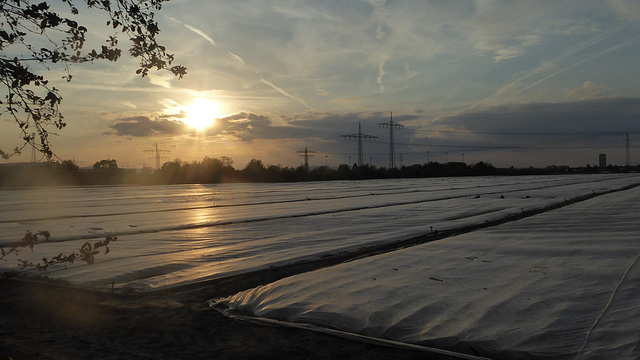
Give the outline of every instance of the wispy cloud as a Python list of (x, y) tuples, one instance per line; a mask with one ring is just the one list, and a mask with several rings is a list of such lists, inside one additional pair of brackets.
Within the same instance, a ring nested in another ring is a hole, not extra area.
[(130, 101), (125, 101), (120, 103), (122, 104), (120, 105), (123, 105), (130, 108), (135, 109), (138, 107)]
[(264, 83), (264, 84), (269, 86), (275, 90), (279, 92), (285, 96), (294, 100), (298, 102), (308, 108), (311, 109), (311, 107), (303, 100), (290, 94), (283, 89), (277, 86), (271, 82), (263, 78), (260, 78), (260, 82)]
[(174, 77), (170, 75), (166, 74), (159, 75), (152, 73), (150, 73), (146, 75), (148, 79), (151, 84), (159, 86), (165, 88), (171, 88), (171, 81), (172, 81)]
[(245, 61), (238, 55), (231, 52), (232, 51), (227, 51), (227, 53), (232, 59), (236, 64), (241, 65), (245, 65)]
[(182, 25), (186, 28), (197, 34), (206, 40), (213, 46), (217, 46), (215, 40), (210, 37), (203, 31), (190, 25), (184, 23), (172, 17), (168, 17), (169, 19), (178, 23)]
[(384, 93), (384, 90), (383, 79), (386, 73), (385, 72), (384, 68), (385, 64), (388, 59), (388, 56), (382, 54), (381, 59), (378, 68), (378, 73), (377, 82), (380, 86), (380, 91)]

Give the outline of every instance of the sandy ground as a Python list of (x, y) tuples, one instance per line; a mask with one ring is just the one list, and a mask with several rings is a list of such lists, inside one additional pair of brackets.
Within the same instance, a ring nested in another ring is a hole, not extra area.
[(0, 360), (41, 359), (430, 359), (452, 359), (445, 356), (437, 356), (409, 350), (397, 349), (353, 341), (305, 330), (253, 324), (228, 318), (208, 306), (207, 299), (230, 294), (280, 276), (267, 270), (260, 273), (237, 277), (223, 282), (203, 284), (169, 291), (140, 295), (120, 295), (46, 283), (37, 283), (0, 279)]

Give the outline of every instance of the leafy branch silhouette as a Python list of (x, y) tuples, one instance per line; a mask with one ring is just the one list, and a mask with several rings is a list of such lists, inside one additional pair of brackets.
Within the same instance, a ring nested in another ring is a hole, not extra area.
[[(77, 259), (85, 262), (90, 265), (95, 262), (95, 256), (99, 255), (102, 249), (105, 255), (110, 252), (109, 245), (112, 242), (117, 240), (117, 236), (107, 236), (104, 240), (93, 243), (85, 242), (77, 252), (73, 252), (69, 254), (61, 253), (58, 255), (50, 258), (44, 257), (39, 262), (34, 262), (18, 258), (18, 262), (19, 270), (1, 274), (6, 277), (11, 277), (19, 275), (29, 271), (44, 271), (51, 267), (66, 264), (74, 264)], [(33, 253), (33, 248), (38, 243), (40, 235), (45, 238), (45, 242), (49, 241), (50, 235), (49, 231), (39, 231), (34, 234), (30, 231), (26, 233), (22, 240), (13, 244), (7, 249), (0, 246), (1, 260), (13, 253), (17, 255), (20, 249), (25, 248), (29, 248)]]

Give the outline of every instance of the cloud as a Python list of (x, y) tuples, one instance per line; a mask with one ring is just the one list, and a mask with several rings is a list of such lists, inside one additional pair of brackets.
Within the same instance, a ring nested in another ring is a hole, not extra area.
[[(556, 103), (535, 103), (502, 105), (468, 110), (438, 118), (431, 122), (429, 126), (450, 129), (501, 134), (507, 133), (528, 134), (601, 134), (615, 132), (640, 132), (640, 125), (637, 121), (640, 116), (640, 98), (619, 98), (601, 99)], [(587, 83), (586, 87), (594, 86)]]
[(170, 75), (157, 75), (153, 73), (148, 73), (146, 77), (147, 77), (150, 83), (164, 88), (171, 88), (171, 81), (174, 77)]
[(380, 91), (384, 93), (384, 90), (383, 79), (386, 73), (385, 72), (384, 68), (385, 64), (388, 59), (388, 56), (382, 54), (378, 69), (378, 73), (377, 82), (380, 86)]
[[(285, 139), (295, 137), (304, 137), (310, 134), (294, 126), (274, 126), (272, 121), (267, 116), (251, 113), (241, 112), (216, 120), (216, 125), (198, 135), (202, 136), (230, 138), (241, 141), (252, 141), (256, 139)], [(116, 135), (121, 136), (148, 137), (161, 136), (181, 136), (187, 134), (193, 134), (194, 130), (180, 120), (186, 115), (182, 113), (158, 115), (153, 118), (146, 116), (135, 116), (122, 118), (114, 121), (110, 126)]]
[(640, 3), (635, 0), (608, 0), (608, 3), (622, 16), (626, 18), (632, 19), (636, 19), (640, 18)]
[[(348, 113), (314, 112), (311, 111), (278, 119), (279, 126), (268, 116), (249, 112), (241, 112), (218, 119), (213, 127), (197, 135), (201, 137), (216, 138), (250, 143), (259, 140), (291, 140), (296, 143), (301, 141), (318, 146), (322, 143), (339, 143), (341, 147), (349, 147), (349, 144), (342, 144), (341, 135), (350, 134), (357, 132), (358, 121), (363, 123), (362, 131), (372, 135), (379, 136), (382, 143), (386, 142), (388, 130), (379, 127), (378, 123), (385, 123), (389, 121), (389, 113), (384, 112), (366, 113)], [(177, 113), (152, 117), (146, 116), (135, 116), (118, 119), (111, 124), (112, 134), (120, 136), (147, 137), (162, 136), (181, 136), (195, 132), (182, 122), (183, 113)], [(407, 142), (415, 134), (409, 127), (395, 133), (399, 142)], [(394, 122), (399, 123), (425, 118), (421, 115), (407, 115), (394, 116)], [(280, 146), (284, 148), (291, 145), (287, 142), (283, 142)], [(330, 148), (337, 147), (333, 144)]]
[(535, 35), (527, 35), (514, 38), (516, 39), (512, 40), (515, 44), (508, 46), (497, 47), (494, 51), (496, 54), (493, 58), (494, 62), (498, 62), (522, 56), (526, 51), (530, 47), (537, 46), (540, 42), (540, 37)]
[[(513, 102), (516, 97), (532, 89), (557, 76), (593, 61), (603, 56), (628, 46), (631, 44), (630, 39), (617, 44), (609, 45), (612, 36), (621, 31), (622, 27), (615, 27), (617, 28), (591, 36), (586, 40), (581, 41), (569, 47), (560, 53), (550, 61), (542, 61), (539, 66), (530, 70), (525, 70), (522, 75), (506, 84), (501, 86), (496, 92), (475, 103), (472, 107), (476, 107), (483, 104), (486, 105), (509, 101)], [(596, 46), (600, 44), (605, 44), (601, 49)], [(585, 51), (589, 54), (585, 56)], [(598, 48), (594, 51), (592, 48)]]
[(130, 108), (136, 109), (138, 107), (130, 101), (125, 101), (120, 103), (122, 104), (120, 105), (123, 105)]
[(607, 86), (597, 84), (591, 81), (585, 81), (582, 87), (577, 88), (566, 91), (567, 98), (574, 100), (583, 100), (606, 97), (609, 93)]
[(182, 133), (185, 129), (184, 123), (164, 117), (154, 120), (146, 116), (133, 116), (135, 117), (130, 117), (119, 119), (110, 125), (111, 129), (115, 130), (115, 134), (119, 136), (123, 136), (146, 137), (158, 135), (177, 135)]

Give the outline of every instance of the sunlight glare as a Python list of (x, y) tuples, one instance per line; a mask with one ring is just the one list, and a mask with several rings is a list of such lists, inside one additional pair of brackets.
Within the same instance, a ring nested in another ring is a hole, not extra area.
[(188, 125), (196, 130), (201, 131), (211, 127), (213, 124), (215, 119), (218, 115), (218, 111), (217, 104), (209, 100), (203, 99), (198, 99), (183, 109), (185, 110), (186, 116), (183, 121)]

